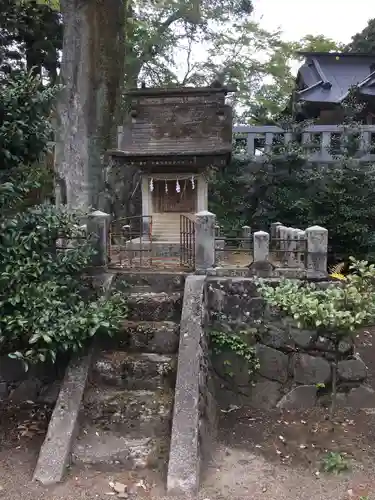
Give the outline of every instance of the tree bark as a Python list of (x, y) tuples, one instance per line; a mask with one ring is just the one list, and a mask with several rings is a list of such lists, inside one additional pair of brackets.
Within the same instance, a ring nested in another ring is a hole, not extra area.
[(59, 119), (56, 150), (56, 173), (66, 186), (67, 205), (73, 209), (106, 209), (105, 180), (105, 150), (116, 146), (116, 130), (121, 112), (121, 98), (124, 74), (124, 27), (125, 17), (123, 0), (61, 0), (61, 9), (64, 27), (63, 50), (61, 69), (61, 82), (63, 87), (58, 108)]

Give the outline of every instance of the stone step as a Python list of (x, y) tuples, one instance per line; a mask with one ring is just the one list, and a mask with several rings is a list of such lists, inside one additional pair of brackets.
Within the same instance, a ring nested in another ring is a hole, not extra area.
[(182, 294), (177, 292), (173, 293), (160, 292), (156, 293), (152, 292), (147, 292), (143, 293), (130, 293), (128, 297), (128, 304), (129, 312), (128, 319), (135, 321), (178, 321), (179, 323), (182, 307)]
[(83, 429), (72, 450), (72, 459), (73, 463), (83, 465), (93, 465), (102, 470), (125, 469), (129, 470), (161, 467), (167, 463), (169, 451), (169, 440), (166, 438), (134, 438), (115, 434), (109, 431), (101, 431), (94, 428)]
[(182, 272), (177, 273), (175, 272), (149, 271), (144, 270), (139, 272), (131, 271), (117, 271), (113, 286), (115, 290), (131, 292), (133, 286), (149, 287), (150, 291), (155, 292), (163, 292), (168, 293), (180, 291), (183, 291), (186, 277), (186, 273)]
[(124, 388), (130, 390), (152, 390), (170, 388), (174, 388), (176, 373), (176, 355), (163, 355), (152, 353), (139, 353), (135, 354), (119, 351), (105, 351), (94, 361), (91, 375), (91, 379), (94, 383), (105, 384)]
[(143, 390), (131, 391), (108, 387), (91, 386), (86, 392), (84, 398), (84, 414), (85, 428), (95, 426), (99, 433), (110, 430), (115, 433), (132, 437), (151, 437), (169, 435), (171, 428), (171, 424), (173, 404), (173, 391), (169, 389), (161, 391), (147, 391)]
[(148, 321), (131, 321), (127, 320), (123, 322), (121, 330), (112, 338), (113, 347), (122, 350), (126, 350), (132, 352), (145, 352), (161, 354), (172, 354), (178, 352), (179, 338), (179, 324), (171, 321), (156, 322)]

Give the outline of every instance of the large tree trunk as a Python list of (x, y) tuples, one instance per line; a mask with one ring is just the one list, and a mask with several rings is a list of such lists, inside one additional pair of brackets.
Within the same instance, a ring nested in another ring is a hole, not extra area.
[(124, 74), (124, 0), (60, 0), (64, 26), (63, 52), (61, 73), (63, 88), (58, 108), (59, 126), (56, 149), (56, 173), (66, 184), (66, 202), (70, 208), (94, 209), (106, 209), (105, 180), (105, 150), (116, 146), (116, 129), (121, 111), (120, 103)]

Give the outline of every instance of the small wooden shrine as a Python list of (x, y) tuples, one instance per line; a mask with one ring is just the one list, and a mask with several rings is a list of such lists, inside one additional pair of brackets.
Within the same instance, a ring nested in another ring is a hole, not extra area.
[(119, 128), (118, 149), (109, 153), (125, 167), (136, 167), (141, 171), (142, 216), (147, 217), (152, 216), (161, 228), (179, 214), (187, 215), (208, 209), (208, 192), (207, 169), (211, 167), (223, 167), (230, 161), (232, 146), (232, 107), (226, 103), (227, 88), (213, 86), (201, 88), (143, 88), (130, 91), (128, 96), (131, 103), (129, 125)]

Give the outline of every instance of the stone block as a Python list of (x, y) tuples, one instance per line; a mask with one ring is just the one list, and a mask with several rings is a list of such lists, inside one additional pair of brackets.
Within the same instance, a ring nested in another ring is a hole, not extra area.
[(167, 321), (161, 322), (136, 322), (124, 321), (121, 329), (114, 339), (114, 345), (119, 349), (125, 349), (134, 352), (146, 352), (162, 354), (168, 354), (177, 352), (179, 340), (179, 324)]
[[(348, 403), (348, 396), (346, 393), (342, 392), (338, 392), (336, 395), (336, 405), (335, 403), (336, 408), (346, 408), (349, 406)], [(328, 408), (331, 406), (332, 402), (332, 398), (331, 394), (326, 393), (318, 398), (318, 404), (323, 407)]]
[(75, 464), (104, 466), (108, 465), (113, 467), (116, 463), (120, 469), (140, 469), (154, 466), (157, 462), (159, 449), (159, 442), (149, 437), (143, 438), (134, 438), (126, 436), (116, 435), (110, 432), (102, 432), (98, 435), (94, 428), (91, 432), (87, 432), (82, 438), (76, 441), (72, 451), (72, 459)]
[(303, 385), (297, 387), (293, 389), (282, 398), (276, 406), (283, 409), (291, 409), (302, 410), (312, 408), (315, 406), (317, 398), (317, 387), (314, 385)]
[(23, 364), (20, 360), (12, 359), (7, 356), (0, 356), (0, 382), (17, 382), (22, 380), (28, 377)]
[(31, 401), (35, 402), (37, 400), (40, 389), (42, 384), (41, 384), (40, 380), (36, 379), (26, 379), (19, 384), (10, 394), (9, 398), (12, 403), (16, 404), (20, 404), (26, 401)]
[(234, 386), (248, 386), (250, 382), (249, 367), (247, 361), (242, 356), (238, 355), (232, 351), (226, 351), (224, 352), (214, 353), (212, 357), (212, 361), (215, 372), (222, 378), (230, 380)]
[(354, 346), (352, 339), (348, 339), (340, 341), (338, 348), (339, 352), (342, 354), (348, 354), (353, 352)]
[(53, 405), (55, 404), (58, 398), (61, 387), (61, 383), (60, 381), (56, 381), (51, 384), (44, 386), (40, 392), (38, 399), (38, 402), (40, 402), (44, 404)]
[(351, 360), (346, 360), (338, 362), (338, 378), (343, 381), (352, 382), (360, 381), (365, 379), (367, 375), (367, 370), (365, 365), (362, 360), (358, 359), (353, 359)]
[(306, 385), (311, 385), (321, 383), (327, 384), (331, 379), (331, 367), (328, 361), (320, 357), (316, 357), (305, 354), (294, 354), (292, 362), (292, 369), (294, 380), (295, 382)]
[(359, 387), (351, 390), (348, 395), (347, 402), (347, 406), (352, 408), (359, 409), (371, 408), (375, 408), (375, 391), (370, 387), (363, 385)]
[(261, 334), (262, 343), (270, 347), (277, 349), (291, 349), (292, 345), (291, 339), (287, 330), (274, 324), (267, 324), (264, 331)]
[(8, 384), (5, 382), (0, 382), (0, 401), (7, 399), (8, 395)]
[(209, 308), (214, 311), (221, 312), (224, 308), (225, 298), (226, 300), (226, 295), (225, 291), (219, 288), (215, 288), (210, 286), (208, 286), (208, 300)]
[(130, 354), (126, 352), (116, 351), (108, 351), (102, 353), (95, 361), (93, 365), (92, 374), (93, 380), (114, 386), (122, 387), (128, 389), (156, 389), (166, 387), (173, 387), (175, 380), (176, 358), (172, 355), (162, 355), (151, 353), (139, 353)]
[(269, 322), (277, 322), (277, 323), (281, 322), (281, 318), (283, 317), (283, 313), (278, 307), (272, 306), (266, 303), (264, 309), (264, 313), (263, 320), (268, 323)]
[(258, 356), (260, 368), (259, 367), (258, 373), (265, 378), (285, 383), (288, 378), (288, 369), (289, 359), (287, 355), (277, 350), (267, 346), (258, 343), (255, 347), (257, 356)]
[(160, 293), (146, 292), (144, 293), (138, 293), (130, 294), (128, 298), (129, 319), (135, 321), (172, 321), (179, 318), (181, 312), (182, 302), (182, 297), (180, 293)]
[(254, 408), (265, 409), (271, 409), (275, 407), (277, 403), (281, 396), (280, 390), (281, 388), (281, 384), (274, 381), (265, 380), (256, 382), (252, 388), (251, 386), (249, 405)]
[(320, 336), (316, 339), (315, 348), (315, 349), (326, 352), (330, 352), (334, 351), (334, 345), (333, 341), (329, 338), (324, 336)]
[(85, 413), (89, 418), (88, 427), (95, 426), (113, 431), (114, 433), (137, 437), (138, 436), (159, 436), (168, 434), (170, 430), (170, 423), (172, 414), (173, 400), (173, 392), (169, 390), (165, 391), (148, 391), (144, 390), (132, 391), (128, 391), (118, 388), (104, 387), (106, 388), (92, 386), (86, 392), (84, 398), (84, 403)]
[(292, 327), (290, 330), (290, 335), (295, 344), (299, 347), (303, 349), (307, 349), (312, 347), (318, 335), (316, 331), (310, 330), (306, 330)]
[(227, 298), (223, 312), (226, 316), (232, 320), (237, 322), (252, 323), (255, 321), (259, 321), (263, 318), (264, 308), (264, 300), (260, 298), (243, 299), (238, 296), (234, 295)]

